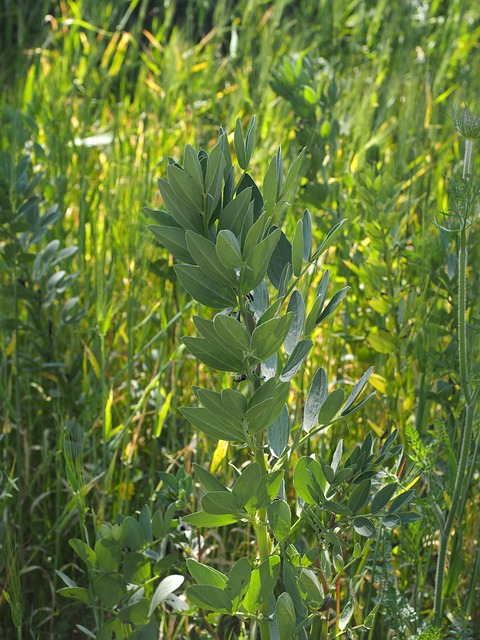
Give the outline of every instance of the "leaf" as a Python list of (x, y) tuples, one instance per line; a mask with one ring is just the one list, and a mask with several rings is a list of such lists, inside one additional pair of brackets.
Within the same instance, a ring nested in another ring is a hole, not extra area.
[(272, 424), (268, 428), (267, 436), (269, 445), (271, 450), (275, 456), (280, 457), (288, 444), (290, 432), (290, 419), (287, 407), (284, 405), (281, 412)]
[(341, 503), (334, 501), (327, 500), (322, 504), (322, 508), (326, 510), (342, 516), (352, 516), (353, 514), (351, 510), (345, 505)]
[(185, 170), (194, 181), (197, 189), (201, 192), (203, 192), (204, 184), (202, 167), (195, 150), (190, 144), (187, 144), (184, 151), (184, 160), (183, 164)]
[(289, 381), (297, 372), (307, 357), (314, 343), (309, 339), (298, 342), (283, 368), (280, 377), (280, 381)]
[(312, 242), (312, 225), (310, 212), (307, 208), (302, 216), (303, 226), (303, 260), (309, 263), (310, 259)]
[(197, 477), (207, 492), (216, 491), (223, 491), (227, 492), (228, 490), (214, 475), (196, 463), (193, 463), (194, 470)]
[(364, 537), (371, 538), (376, 537), (376, 531), (375, 527), (372, 522), (368, 519), (362, 516), (359, 516), (354, 519), (353, 523), (355, 531), (360, 535)]
[(272, 256), (275, 247), (279, 240), (281, 234), (279, 228), (274, 228), (265, 239), (256, 246), (247, 264), (250, 270), (245, 272), (243, 294), (245, 294), (259, 286), (261, 282), (264, 278)]
[(345, 287), (340, 290), (336, 292), (323, 311), (321, 312), (319, 317), (317, 318), (316, 325), (319, 325), (335, 311), (345, 297), (350, 287)]
[(253, 613), (258, 610), (261, 604), (269, 599), (275, 587), (280, 571), (280, 557), (276, 555), (272, 556), (260, 564), (260, 566), (252, 572), (249, 585), (243, 601), (243, 606), (248, 613)]
[(280, 489), (284, 474), (284, 470), (281, 469), (262, 476), (261, 480), (256, 489), (245, 506), (248, 511), (250, 511), (268, 506), (274, 499), (277, 495)]
[(237, 158), (238, 163), (241, 169), (245, 171), (248, 169), (248, 164), (242, 128), (240, 118), (237, 118), (234, 133), (234, 145), (235, 151)]
[(230, 306), (236, 306), (237, 302), (236, 295), (233, 286), (219, 284), (218, 281), (211, 278), (202, 270), (197, 265), (183, 264), (176, 264), (174, 269), (182, 285), (193, 298), (206, 306), (213, 308), (224, 308)]
[(203, 185), (199, 188), (194, 179), (183, 169), (173, 164), (167, 164), (167, 180), (173, 191), (176, 199), (190, 211), (195, 213), (201, 216), (203, 212), (202, 203), (202, 199)]
[(282, 230), (280, 232), (280, 236), (270, 259), (268, 267), (268, 276), (274, 287), (278, 290), (279, 288), (282, 275), (287, 265), (292, 263), (292, 247), (290, 242)]
[(252, 255), (254, 250), (264, 237), (266, 221), (267, 221), (266, 214), (262, 213), (248, 231), (242, 244), (242, 252), (243, 262), (247, 263), (249, 259)]
[(187, 247), (193, 259), (203, 273), (213, 282), (218, 282), (219, 285), (225, 287), (235, 287), (236, 283), (236, 276), (234, 270), (226, 268), (217, 255), (216, 247), (211, 241), (192, 231), (186, 231), (186, 237)]
[(374, 496), (370, 508), (371, 513), (375, 514), (382, 510), (386, 506), (397, 490), (398, 484), (395, 482), (382, 487)]
[(354, 386), (349, 396), (342, 409), (341, 415), (343, 416), (347, 414), (349, 409), (361, 393), (366, 385), (373, 370), (373, 367), (370, 367), (363, 375), (360, 379)]
[(81, 587), (65, 587), (57, 590), (58, 594), (64, 597), (71, 598), (79, 601), (87, 605), (87, 606), (91, 606), (93, 602), (93, 597), (89, 590), (85, 588)]
[(412, 489), (403, 492), (396, 497), (392, 502), (389, 508), (388, 513), (393, 515), (395, 513), (404, 506), (410, 502), (414, 495), (415, 491), (414, 489)]
[(167, 597), (181, 586), (185, 580), (184, 576), (173, 574), (163, 579), (157, 586), (151, 600), (149, 610), (148, 616), (151, 617), (153, 613), (160, 604), (165, 601)]
[(350, 598), (343, 609), (340, 615), (339, 623), (339, 627), (340, 631), (344, 631), (347, 627), (354, 612), (354, 602), (353, 598)]
[(329, 232), (324, 240), (314, 253), (311, 260), (317, 260), (334, 242), (340, 233), (341, 228), (348, 219), (343, 219), (334, 226)]
[(371, 479), (366, 479), (361, 482), (355, 486), (348, 500), (347, 506), (351, 510), (354, 515), (363, 508), (367, 502), (369, 497), (371, 486)]
[(271, 160), (263, 181), (263, 195), (265, 203), (265, 209), (267, 216), (271, 216), (274, 210), (277, 200), (277, 156), (274, 156)]
[(203, 511), (199, 511), (182, 517), (182, 522), (198, 528), (208, 528), (208, 529), (235, 523), (241, 518), (230, 514), (218, 515), (209, 514)]
[(290, 534), (291, 522), (291, 513), (290, 508), (286, 502), (280, 499), (281, 500), (276, 500), (267, 506), (267, 518), (271, 529), (274, 535), (279, 542), (283, 542)]
[(223, 614), (231, 614), (233, 610), (232, 602), (224, 590), (210, 585), (192, 585), (186, 588), (186, 595), (189, 601), (194, 605), (203, 609), (210, 610)]
[(216, 331), (220, 338), (232, 347), (237, 351), (246, 352), (250, 352), (250, 338), (244, 326), (235, 318), (231, 316), (221, 314), (217, 314), (213, 322)]
[(328, 396), (322, 405), (318, 417), (318, 423), (321, 425), (326, 425), (330, 424), (338, 413), (343, 403), (344, 397), (344, 393), (343, 389), (336, 389)]
[(397, 346), (395, 338), (389, 333), (383, 329), (379, 329), (377, 333), (375, 334), (372, 333), (368, 335), (367, 341), (372, 348), (378, 353), (389, 355), (390, 354), (396, 352)]
[(210, 492), (203, 495), (201, 501), (202, 510), (213, 515), (238, 515), (241, 511), (241, 507), (235, 495), (232, 492), (218, 491)]
[(127, 547), (133, 551), (138, 551), (143, 548), (145, 542), (145, 538), (142, 527), (136, 519), (131, 516), (127, 516), (123, 521), (121, 526), (122, 528), (122, 532), (120, 542), (122, 546)]
[(299, 220), (297, 223), (294, 235), (292, 246), (292, 261), (293, 273), (295, 277), (299, 277), (301, 273), (303, 264), (303, 255), (304, 251), (303, 246), (303, 221)]
[(252, 188), (249, 187), (238, 193), (236, 197), (229, 202), (224, 208), (220, 214), (219, 218), (218, 227), (219, 235), (224, 230), (229, 230), (237, 239), (240, 235), (244, 221), (250, 217), (253, 219), (253, 213), (254, 203), (252, 199)]
[(277, 599), (275, 619), (277, 623), (279, 634), (279, 640), (290, 640), (295, 637), (296, 621), (296, 616), (294, 603), (291, 596), (286, 592), (282, 592)]
[(234, 565), (230, 571), (228, 577), (227, 585), (225, 591), (226, 593), (232, 601), (244, 595), (249, 585), (252, 571), (250, 561), (245, 557), (241, 557)]
[(286, 198), (291, 190), (295, 185), (298, 179), (299, 174), (302, 167), (303, 160), (305, 155), (306, 148), (303, 148), (299, 155), (291, 162), (283, 187), (280, 194), (280, 198)]
[(326, 374), (324, 368), (319, 368), (314, 376), (305, 402), (302, 427), (308, 433), (318, 422), (318, 417), (320, 410), (328, 395), (328, 386)]
[(186, 206), (177, 198), (177, 194), (166, 180), (161, 179), (157, 182), (166, 207), (169, 213), (177, 224), (182, 228), (186, 230), (192, 230), (202, 234), (204, 228), (202, 216), (196, 210), (192, 210), (188, 205)]
[(261, 480), (261, 471), (260, 466), (256, 461), (247, 466), (238, 478), (232, 488), (233, 495), (235, 496), (240, 507), (243, 507), (249, 500), (255, 492)]
[(343, 452), (343, 439), (339, 439), (337, 446), (333, 455), (331, 466), (332, 469), (334, 473), (337, 471), (339, 463), (340, 463)]
[(276, 353), (284, 341), (294, 318), (292, 313), (286, 313), (284, 316), (276, 317), (257, 326), (254, 330), (251, 337), (251, 349), (256, 359), (261, 362)]
[(203, 407), (181, 407), (180, 411), (195, 427), (209, 436), (218, 440), (235, 441), (239, 441), (243, 442), (245, 438), (241, 430), (234, 428), (230, 425), (226, 426), (223, 420), (219, 419), (213, 414)]
[(93, 585), (95, 593), (106, 608), (111, 608), (118, 604), (126, 594), (126, 588), (122, 577), (115, 573), (102, 574), (94, 581)]
[(295, 467), (293, 478), (295, 488), (299, 496), (308, 504), (317, 504), (322, 499), (326, 489), (327, 483), (321, 466), (318, 461), (312, 458), (304, 456), (299, 459)]
[(74, 538), (69, 540), (68, 542), (71, 547), (80, 558), (84, 562), (92, 568), (96, 568), (97, 560), (94, 550), (87, 544), (82, 540)]
[(189, 351), (202, 362), (208, 366), (218, 370), (223, 371), (246, 373), (244, 364), (241, 357), (233, 353), (226, 352), (223, 348), (213, 344), (206, 339), (188, 336), (185, 336), (181, 339)]
[(255, 133), (256, 117), (257, 116), (253, 115), (246, 135), (245, 142), (245, 156), (247, 167), (250, 163), (255, 141)]
[(96, 542), (94, 550), (96, 558), (101, 568), (106, 572), (115, 571), (118, 569), (121, 558), (121, 549), (119, 544), (117, 541), (107, 538), (101, 538)]
[(290, 298), (287, 309), (287, 313), (291, 312), (293, 315), (292, 323), (284, 342), (284, 346), (285, 352), (290, 356), (299, 341), (304, 328), (305, 320), (305, 305), (302, 294), (298, 290), (294, 290)]
[(224, 590), (227, 584), (227, 578), (222, 573), (215, 569), (204, 564), (198, 562), (192, 558), (188, 558), (186, 561), (187, 567), (190, 574), (198, 584), (203, 584), (212, 586)]
[(243, 262), (240, 245), (235, 235), (230, 230), (227, 229), (220, 231), (217, 237), (216, 247), (216, 251), (219, 259), (224, 266), (228, 268), (239, 268), (242, 266)]
[(123, 565), (123, 574), (126, 581), (132, 584), (141, 585), (151, 578), (151, 569), (150, 560), (143, 554), (136, 552), (134, 553), (129, 553), (125, 558)]

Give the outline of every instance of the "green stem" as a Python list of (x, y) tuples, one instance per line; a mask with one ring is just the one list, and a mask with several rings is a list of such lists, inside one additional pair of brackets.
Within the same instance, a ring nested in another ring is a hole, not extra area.
[[(259, 559), (260, 564), (270, 558), (270, 541), (266, 521), (266, 507), (257, 510), (257, 521), (255, 527), (256, 538), (258, 547)], [(262, 617), (258, 621), (262, 640), (270, 640), (270, 624), (268, 618), (269, 603), (267, 598), (262, 604), (259, 611)], [(255, 460), (260, 466), (262, 476), (267, 473), (263, 449), (260, 446), (255, 449)]]
[(467, 405), (472, 403), (469, 381), (468, 352), (467, 335), (466, 324), (467, 326), (466, 314), (466, 282), (467, 278), (466, 274), (467, 268), (467, 243), (466, 230), (462, 229), (460, 236), (460, 245), (458, 257), (458, 345), (461, 386)]

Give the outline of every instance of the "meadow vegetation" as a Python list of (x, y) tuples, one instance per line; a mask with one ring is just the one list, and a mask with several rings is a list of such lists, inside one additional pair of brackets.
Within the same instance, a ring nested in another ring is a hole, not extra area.
[[(475, 178), (476, 138), (480, 137), (478, 44), (480, 35), (480, 7), (467, 1), (304, 0), (238, 1), (56, 0), (18, 3), (6, 0), (1, 8), (0, 187), (0, 634), (1, 638), (245, 638), (472, 639), (480, 636), (480, 564), (478, 376), (479, 282), (478, 183)], [(245, 443), (214, 427), (196, 428), (191, 408), (225, 389), (237, 390), (255, 407), (254, 394), (267, 385), (260, 363), (278, 354), (278, 378), (290, 383), (272, 429)], [(192, 343), (213, 318), (222, 309), (228, 326), (236, 311), (249, 341), (264, 322), (281, 321), (288, 346), (254, 347), (247, 365), (220, 366)], [(233, 300), (211, 299), (191, 284), (181, 263), (198, 265), (224, 230), (218, 268), (259, 270), (252, 295), (240, 285)], [(204, 228), (171, 243), (171, 219), (158, 212), (197, 197), (174, 180), (198, 169), (198, 184), (217, 204)], [(249, 249), (266, 242), (271, 221), (282, 230), (282, 248), (269, 272), (249, 263), (246, 235), (264, 205), (268, 213)], [(265, 478), (265, 500), (231, 507), (231, 487), (256, 464)], [(257, 209), (248, 229), (217, 221), (223, 206), (251, 187)], [(292, 337), (290, 321), (313, 307), (316, 311)], [(205, 493), (227, 492), (229, 505), (219, 512), (217, 498), (200, 498)], [(341, 388), (343, 401), (328, 411), (321, 404)], [(205, 184), (208, 161), (222, 195)], [(254, 305), (266, 278), (267, 307)], [(306, 348), (294, 363), (289, 360), (300, 342)], [(256, 563), (257, 555), (269, 568), (267, 578)], [(234, 166), (228, 187), (228, 156)]]

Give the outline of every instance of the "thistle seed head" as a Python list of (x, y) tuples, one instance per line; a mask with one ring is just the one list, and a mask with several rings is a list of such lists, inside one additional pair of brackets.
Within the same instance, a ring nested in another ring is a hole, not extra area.
[(474, 110), (469, 107), (465, 102), (459, 102), (451, 106), (450, 116), (454, 126), (460, 134), (468, 140), (472, 140), (480, 138), (480, 113), (478, 105), (477, 103)]

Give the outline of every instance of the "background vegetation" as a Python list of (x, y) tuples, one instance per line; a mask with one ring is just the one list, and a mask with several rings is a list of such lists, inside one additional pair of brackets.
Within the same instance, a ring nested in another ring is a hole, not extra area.
[[(454, 468), (462, 404), (456, 361), (456, 239), (434, 225), (439, 210), (447, 210), (446, 177), (458, 172), (463, 148), (448, 116), (451, 100), (479, 95), (480, 10), (475, 2), (354, 0), (196, 1), (90, 0), (19, 2), (3, 0), (1, 28), (0, 229), (0, 419), (2, 586), (13, 602), (9, 608), (3, 594), (0, 610), (0, 636), (43, 638), (84, 637), (75, 624), (93, 625), (89, 610), (56, 594), (64, 584), (56, 569), (82, 582), (82, 568), (67, 539), (94, 539), (101, 523), (140, 511), (145, 504), (162, 509), (175, 502), (175, 518), (195, 509), (196, 495), (189, 475), (193, 461), (230, 475), (229, 460), (240, 466), (243, 452), (195, 433), (177, 409), (192, 400), (190, 386), (208, 375), (179, 345), (179, 337), (190, 331), (191, 300), (176, 280), (168, 254), (148, 233), (144, 205), (161, 206), (155, 180), (164, 174), (167, 157), (179, 158), (186, 143), (211, 149), (220, 127), (232, 132), (237, 116), (245, 123), (257, 114), (257, 145), (251, 168), (260, 175), (280, 143), (287, 163), (306, 145), (305, 177), (286, 225), (293, 228), (306, 205), (311, 210), (315, 236), (321, 239), (337, 220), (348, 218), (343, 237), (324, 259), (335, 287), (350, 286), (348, 301), (326, 330), (318, 332), (315, 355), (332, 380), (347, 386), (373, 364), (376, 396), (353, 423), (338, 426), (319, 437), (318, 450), (325, 453), (341, 436), (351, 446), (370, 432), (379, 437), (397, 428), (405, 448), (406, 485), (415, 486), (422, 520), (378, 542), (379, 553), (393, 550), (393, 556), (358, 600), (358, 607), (381, 598), (382, 612), (368, 638), (413, 637), (419, 633), (420, 617), (432, 609), (436, 551), (433, 503), (441, 499)], [(471, 615), (468, 634), (480, 635), (480, 592), (465, 579), (478, 558), (478, 459), (471, 459), (473, 487), (468, 499), (457, 572), (445, 589), (451, 605), (451, 637), (470, 637), (458, 621), (459, 611)], [(222, 529), (205, 537), (208, 560), (223, 571), (224, 548), (236, 549), (235, 530)], [(167, 613), (162, 617), (162, 637), (192, 637), (209, 631)], [(469, 269), (469, 309), (478, 309), (479, 269)], [(179, 532), (176, 573), (192, 546)], [(470, 236), (471, 264), (479, 264), (479, 235)], [(303, 387), (289, 402), (301, 411)], [(473, 311), (468, 318), (473, 341), (478, 324)], [(212, 389), (229, 378), (211, 380)]]

